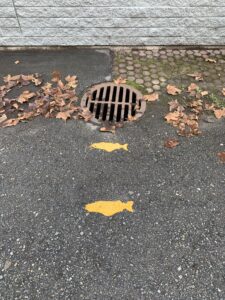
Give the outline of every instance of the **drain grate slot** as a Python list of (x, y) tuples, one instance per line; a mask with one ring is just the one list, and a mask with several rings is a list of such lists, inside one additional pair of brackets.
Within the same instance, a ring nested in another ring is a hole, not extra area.
[[(114, 122), (127, 121), (129, 115), (138, 118), (142, 116), (146, 108), (146, 104), (141, 93), (137, 90), (131, 87), (124, 84), (117, 85), (114, 83), (101, 83), (103, 84), (96, 85), (90, 88), (84, 95), (81, 101), (81, 107), (87, 107), (94, 116), (92, 121), (110, 121)], [(139, 108), (137, 111), (137, 106)]]

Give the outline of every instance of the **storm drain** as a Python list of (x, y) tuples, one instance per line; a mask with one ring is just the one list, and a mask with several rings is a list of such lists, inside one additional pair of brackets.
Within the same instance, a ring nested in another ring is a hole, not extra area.
[(123, 84), (117, 84), (108, 82), (95, 85), (88, 89), (82, 98), (81, 103), (81, 108), (88, 108), (93, 115), (93, 121), (107, 121), (114, 122), (127, 121), (130, 115), (136, 119), (140, 118), (144, 113), (146, 109), (146, 103), (143, 99), (141, 92), (127, 85)]

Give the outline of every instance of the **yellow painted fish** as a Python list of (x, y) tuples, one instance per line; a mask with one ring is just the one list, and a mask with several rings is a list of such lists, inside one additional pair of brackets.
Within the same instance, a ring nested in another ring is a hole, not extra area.
[(130, 211), (128, 212), (133, 212), (133, 206), (134, 202), (132, 201), (123, 202), (119, 200), (111, 201), (107, 200), (109, 201), (100, 200), (102, 201), (97, 201), (86, 205), (85, 208), (88, 212), (100, 213), (101, 214), (108, 217), (113, 216), (113, 215), (124, 211), (125, 210)]
[(128, 144), (111, 143), (109, 142), (98, 142), (100, 143), (95, 143), (90, 145), (90, 148), (95, 149), (104, 150), (102, 151), (111, 152), (117, 150), (123, 149), (122, 150), (128, 151)]

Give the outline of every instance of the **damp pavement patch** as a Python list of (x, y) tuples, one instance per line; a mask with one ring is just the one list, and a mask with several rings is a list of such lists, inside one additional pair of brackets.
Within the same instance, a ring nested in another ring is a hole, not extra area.
[[(86, 88), (95, 83), (97, 83), (111, 79), (111, 57), (109, 49), (100, 51), (92, 49), (82, 48), (63, 48), (59, 50), (41, 50), (36, 49), (30, 50), (0, 51), (0, 72), (1, 78), (9, 74), (31, 74), (38, 73), (42, 75), (45, 80), (51, 80), (51, 73), (55, 71), (59, 71), (63, 78), (69, 74), (78, 76), (79, 83), (77, 91), (81, 92)], [(19, 65), (14, 63), (19, 59)]]
[[(165, 149), (164, 140), (175, 136), (175, 130), (163, 121), (163, 117), (168, 110), (164, 103), (163, 95), (159, 103), (149, 105), (142, 119), (118, 130), (115, 135), (97, 131), (92, 125), (79, 121), (64, 122), (39, 118), (27, 123), (0, 130), (0, 208), (0, 299), (94, 299), (98, 300), (123, 299), (223, 299), (225, 295), (224, 269), (225, 253), (224, 239), (225, 215), (224, 194), (225, 172), (224, 165), (217, 159), (217, 153), (225, 150), (224, 136), (225, 124), (223, 120), (211, 124), (207, 123), (202, 124), (203, 134), (197, 138), (182, 139), (178, 148)], [(104, 199), (130, 201), (134, 201), (134, 211), (130, 213), (126, 211), (107, 217), (97, 213), (89, 213), (83, 208), (97, 199)], [(90, 150), (90, 145), (99, 141), (129, 145), (129, 151), (114, 151), (110, 153), (104, 151)], [(5, 74), (10, 70), (2, 67), (1, 72)], [(36, 71), (27, 66), (27, 73)], [(72, 68), (64, 72), (73, 74)], [(91, 81), (84, 81), (83, 86), (87, 85)], [(61, 60), (65, 61), (66, 56), (62, 55)], [(16, 57), (22, 62), (24, 57)], [(88, 61), (89, 53), (84, 61)], [(49, 73), (47, 66), (45, 72)]]

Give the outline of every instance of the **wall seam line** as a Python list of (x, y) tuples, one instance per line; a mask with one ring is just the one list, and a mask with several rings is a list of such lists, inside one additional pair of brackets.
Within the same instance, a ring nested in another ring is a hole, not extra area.
[(16, 16), (17, 21), (19, 26), (20, 32), (21, 34), (22, 32), (22, 30), (19, 18), (17, 11), (17, 10), (14, 0), (12, 0), (14, 8), (14, 9)]

